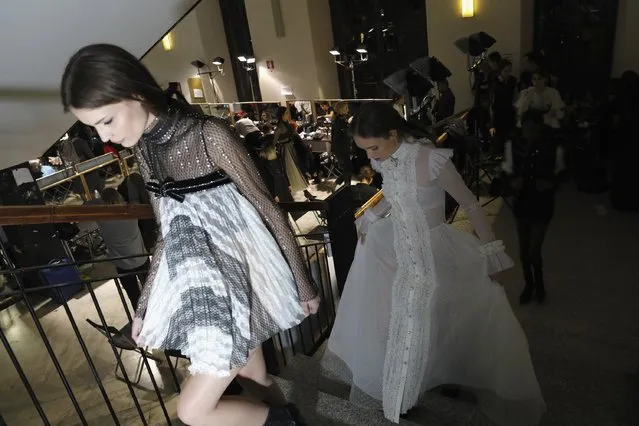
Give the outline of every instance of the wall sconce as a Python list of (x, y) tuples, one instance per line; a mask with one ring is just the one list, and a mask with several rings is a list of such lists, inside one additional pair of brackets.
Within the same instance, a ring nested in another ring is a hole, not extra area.
[(163, 47), (165, 51), (170, 51), (172, 50), (174, 46), (173, 39), (171, 33), (168, 33), (163, 37), (162, 42)]
[(461, 0), (461, 12), (462, 18), (471, 18), (475, 16), (475, 1), (473, 0)]

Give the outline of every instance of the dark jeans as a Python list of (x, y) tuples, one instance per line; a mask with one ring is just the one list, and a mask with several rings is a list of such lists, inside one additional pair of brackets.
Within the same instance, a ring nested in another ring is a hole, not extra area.
[(520, 255), (526, 283), (526, 287), (543, 288), (544, 284), (543, 277), (543, 269), (542, 248), (548, 226), (547, 222), (524, 219), (518, 219), (517, 224), (518, 238), (519, 236)]
[(118, 274), (130, 274), (119, 278), (120, 283), (126, 292), (134, 309), (137, 309), (138, 302), (141, 295), (141, 287), (146, 283), (148, 271), (151, 263), (147, 260), (142, 266), (132, 269), (125, 269), (116, 267)]

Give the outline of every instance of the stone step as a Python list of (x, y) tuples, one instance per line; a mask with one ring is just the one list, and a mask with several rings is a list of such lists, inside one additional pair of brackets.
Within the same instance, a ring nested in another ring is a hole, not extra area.
[[(289, 401), (296, 404), (309, 426), (335, 426), (358, 425), (375, 426), (392, 425), (395, 424), (385, 419), (382, 413), (374, 410), (370, 410), (353, 405), (348, 401), (330, 394), (320, 391), (304, 382), (299, 380), (290, 380), (279, 377), (274, 377)], [(403, 426), (418, 426), (418, 424), (410, 421), (401, 420), (399, 424)], [(438, 423), (432, 422), (430, 426), (449, 426), (445, 423)]]
[[(322, 394), (336, 398), (347, 404), (347, 407), (368, 413), (372, 413), (383, 420), (383, 415), (379, 412), (356, 406), (349, 402), (350, 386), (331, 376), (330, 372), (322, 369), (320, 364), (324, 351), (323, 347), (312, 357), (298, 355), (292, 358), (280, 376), (289, 386), (294, 385), (294, 391), (291, 397), (295, 397), (298, 392), (303, 395)], [(420, 400), (419, 406), (410, 411), (410, 423), (404, 424), (419, 424), (433, 426), (439, 425), (454, 426), (462, 425), (469, 426), (492, 426), (493, 424), (481, 414), (476, 405), (464, 400), (464, 398), (456, 399), (448, 398), (436, 392), (426, 392)], [(343, 424), (369, 424), (367, 421), (363, 423), (340, 423)], [(393, 424), (389, 422), (372, 424)]]

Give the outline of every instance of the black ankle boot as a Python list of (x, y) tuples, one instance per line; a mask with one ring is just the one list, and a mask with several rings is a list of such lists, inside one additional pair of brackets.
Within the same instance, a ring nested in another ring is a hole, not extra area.
[(533, 286), (527, 284), (524, 290), (521, 294), (519, 299), (520, 303), (520, 305), (525, 305), (529, 303), (532, 299), (533, 295)]
[(298, 409), (292, 404), (288, 404), (283, 407), (270, 407), (266, 422), (264, 426), (306, 426), (306, 423), (302, 419)]

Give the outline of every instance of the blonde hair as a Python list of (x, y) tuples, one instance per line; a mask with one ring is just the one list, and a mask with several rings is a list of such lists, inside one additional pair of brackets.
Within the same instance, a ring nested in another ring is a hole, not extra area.
[(341, 101), (336, 103), (333, 107), (335, 114), (340, 115), (347, 115), (349, 111), (348, 110), (348, 103), (343, 101)]

